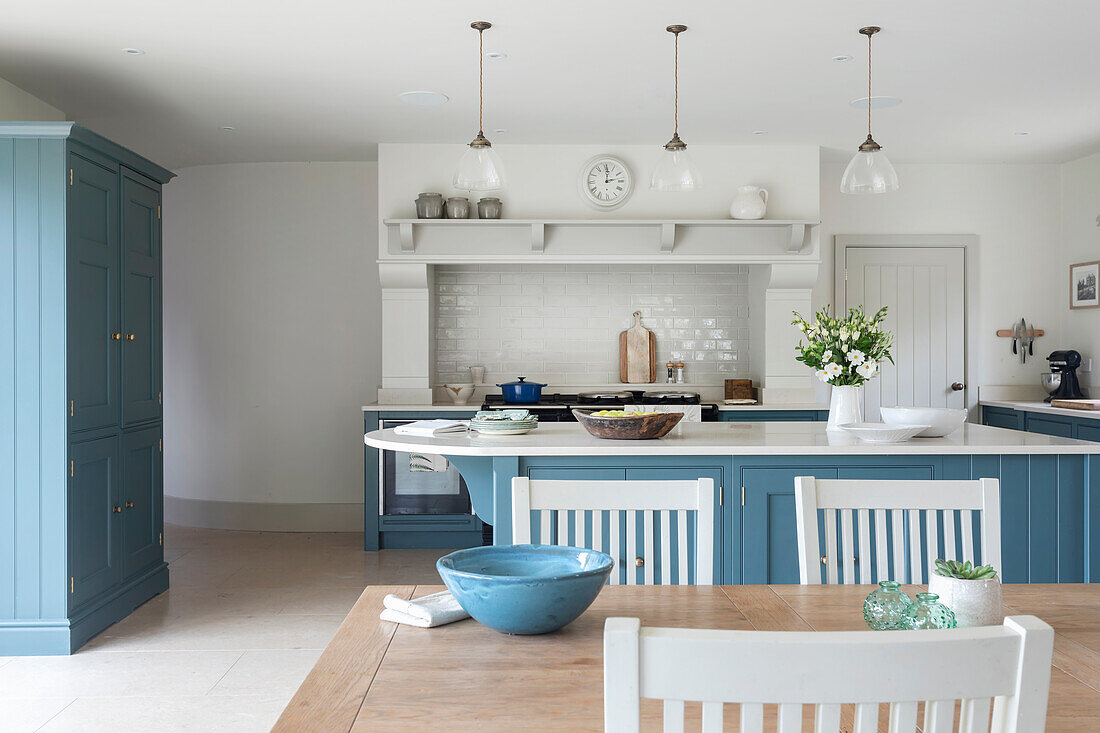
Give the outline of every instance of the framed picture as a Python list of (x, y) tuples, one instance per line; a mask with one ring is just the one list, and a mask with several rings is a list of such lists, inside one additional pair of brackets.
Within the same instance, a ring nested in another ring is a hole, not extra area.
[(1071, 309), (1100, 307), (1100, 295), (1098, 291), (1100, 276), (1100, 261), (1089, 262), (1070, 265), (1070, 305)]

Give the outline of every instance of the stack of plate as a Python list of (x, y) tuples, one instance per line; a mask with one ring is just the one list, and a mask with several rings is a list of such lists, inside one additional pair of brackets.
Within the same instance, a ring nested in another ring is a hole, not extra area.
[(520, 435), (525, 434), (538, 427), (538, 419), (527, 410), (515, 409), (517, 410), (479, 411), (470, 421), (470, 429), (475, 431), (482, 435)]

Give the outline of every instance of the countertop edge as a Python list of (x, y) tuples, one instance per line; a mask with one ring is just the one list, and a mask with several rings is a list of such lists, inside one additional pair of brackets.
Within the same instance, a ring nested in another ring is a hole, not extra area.
[[(461, 405), (440, 403), (436, 404), (381, 404), (374, 403), (361, 406), (363, 412), (403, 412), (466, 411), (477, 412), (480, 408), (480, 404), (472, 404)], [(717, 407), (721, 411), (825, 411), (829, 410), (829, 404), (805, 403), (765, 404), (747, 405), (726, 405), (719, 402)], [(526, 405), (515, 405), (520, 408), (529, 407)], [(715, 404), (705, 400), (703, 404)]]
[(998, 407), (1023, 411), (1089, 419), (1100, 420), (1100, 411), (1076, 410), (1067, 408), (1053, 407), (1047, 403), (995, 400), (981, 400), (978, 405), (985, 406)]

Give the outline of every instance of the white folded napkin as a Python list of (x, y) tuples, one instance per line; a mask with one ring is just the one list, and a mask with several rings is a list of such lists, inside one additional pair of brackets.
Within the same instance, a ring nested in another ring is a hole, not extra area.
[(443, 625), (468, 618), (469, 614), (462, 608), (449, 591), (443, 591), (410, 601), (391, 594), (383, 598), (384, 609), (380, 615), (381, 620), (427, 628)]

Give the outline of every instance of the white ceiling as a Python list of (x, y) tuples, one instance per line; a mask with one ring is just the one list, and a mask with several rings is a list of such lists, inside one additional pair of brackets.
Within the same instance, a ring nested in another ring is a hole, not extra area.
[[(848, 102), (865, 94), (865, 39), (855, 31), (864, 24), (884, 26), (875, 40), (875, 93), (902, 97), (904, 104), (875, 114), (875, 136), (895, 162), (1061, 162), (1100, 150), (1100, 3), (1088, 0), (1022, 3), (999, 0), (922, 0), (794, 0), (747, 2), (700, 0), (691, 3), (561, 0), (548, 2), (424, 0), (42, 0), (5, 3), (0, 12), (0, 75), (80, 121), (171, 168), (228, 161), (374, 160), (377, 142), (468, 142), (477, 129), (477, 38), (469, 21), (490, 20), (485, 49), (508, 53), (504, 61), (486, 61), (486, 135), (498, 143), (662, 144), (671, 136), (672, 38), (663, 28), (671, 22), (690, 26), (681, 39), (680, 134), (688, 144), (819, 144), (844, 159), (865, 137), (863, 114)], [(440, 107), (414, 107), (398, 101), (400, 91), (442, 90), (452, 101)], [(146, 50), (143, 56), (122, 55), (124, 46)], [(845, 64), (831, 61), (838, 53), (855, 56)]]

